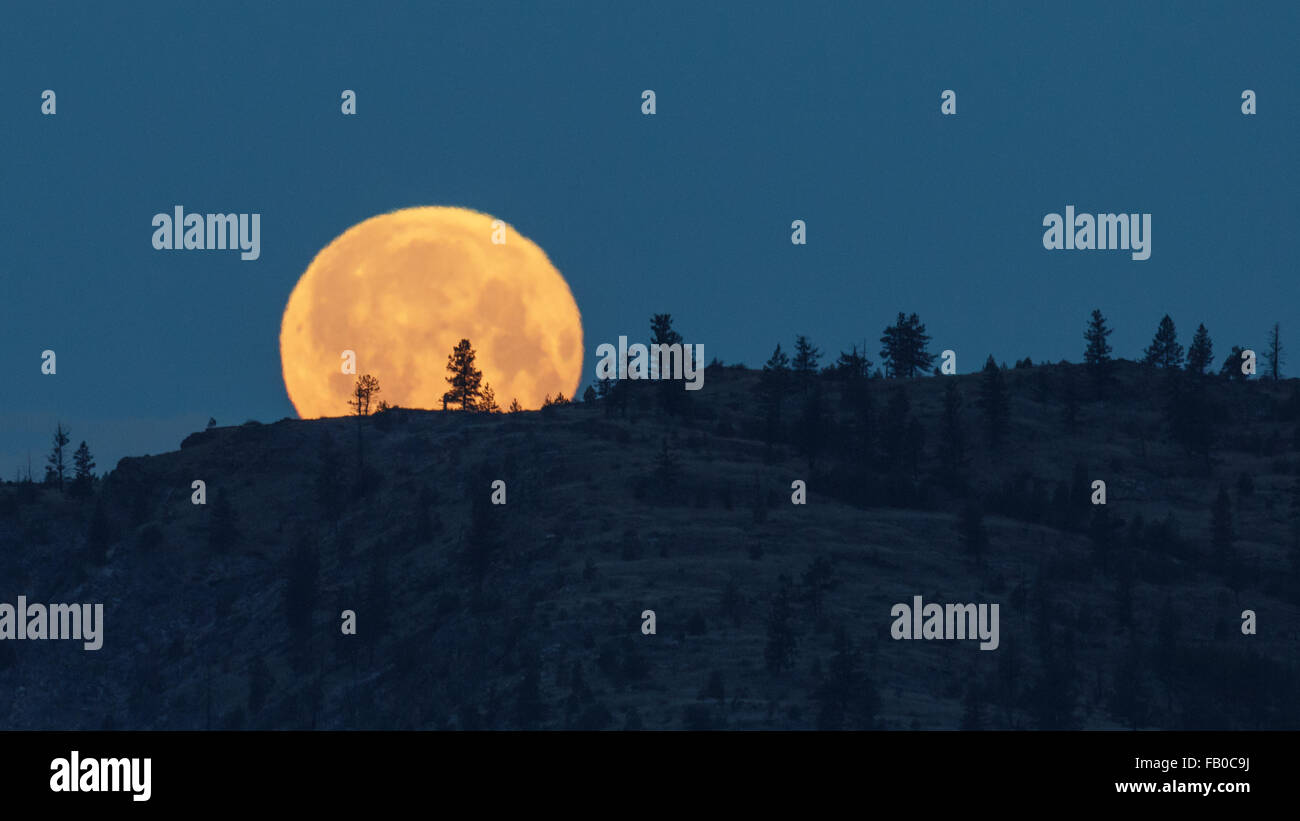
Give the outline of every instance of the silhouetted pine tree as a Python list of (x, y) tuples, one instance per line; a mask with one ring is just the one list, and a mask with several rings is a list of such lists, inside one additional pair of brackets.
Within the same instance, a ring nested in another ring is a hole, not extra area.
[(791, 365), (792, 373), (796, 383), (806, 393), (811, 387), (813, 381), (817, 374), (821, 351), (812, 345), (807, 336), (797, 335), (795, 343), (795, 353)]
[(914, 313), (906, 317), (900, 312), (894, 325), (886, 327), (881, 338), (882, 348), (880, 353), (887, 377), (896, 378), (911, 378), (929, 373), (934, 356), (928, 353), (927, 348), (930, 338), (926, 333), (925, 325), (920, 322), (918, 315)]
[(1248, 375), (1242, 372), (1242, 366), (1245, 360), (1241, 357), (1245, 350), (1242, 346), (1234, 345), (1229, 354), (1221, 366), (1220, 375), (1231, 381), (1244, 381), (1248, 379)]
[(1150, 346), (1145, 349), (1143, 363), (1163, 368), (1181, 368), (1183, 363), (1184, 348), (1177, 342), (1175, 324), (1167, 313), (1161, 320), (1156, 333)]
[(1086, 346), (1084, 358), (1085, 364), (1095, 367), (1108, 361), (1112, 349), (1106, 339), (1113, 331), (1106, 327), (1106, 320), (1099, 310), (1093, 309), (1088, 328), (1085, 333)]
[(475, 367), (475, 353), (468, 339), (462, 339), (449, 355), (446, 367), (448, 375), (445, 379), (451, 387), (444, 395), (446, 403), (458, 403), (461, 410), (475, 410), (482, 397), (482, 372)]
[(46, 475), (46, 484), (57, 484), (59, 490), (63, 492), (67, 469), (65, 453), (66, 447), (70, 442), (69, 431), (59, 422), (56, 427), (56, 431), (53, 437), (53, 447), (50, 455), (47, 460), (48, 464)]
[[(674, 374), (663, 372), (666, 366), (671, 369), (674, 357), (670, 354), (666, 359), (654, 355), (655, 348), (650, 348), (651, 356), (651, 376), (659, 375), (661, 379), (656, 387), (657, 400), (661, 409), (669, 416), (677, 416), (683, 413), (687, 396), (679, 382), (672, 378)], [(683, 336), (672, 328), (672, 318), (670, 314), (654, 314), (651, 320), (651, 345), (680, 346), (683, 372), (686, 366), (686, 358), (693, 353), (688, 347), (683, 345)], [(696, 367), (703, 367), (704, 363), (694, 363)]]
[(855, 344), (849, 352), (841, 352), (836, 362), (832, 367), (832, 372), (837, 379), (850, 380), (860, 378), (864, 380), (869, 378), (872, 363), (865, 357), (865, 349), (861, 353)]
[(93, 471), (95, 463), (84, 439), (75, 452), (73, 457), (74, 465), (74, 479), (72, 489), (74, 495), (81, 497), (89, 496), (92, 492), (93, 480)]
[(1113, 331), (1106, 326), (1106, 320), (1098, 309), (1093, 310), (1085, 335), (1086, 345), (1084, 360), (1093, 379), (1097, 397), (1104, 398), (1110, 383), (1112, 361), (1110, 355), (1112, 349), (1106, 339)]
[(1186, 370), (1198, 376), (1203, 375), (1212, 364), (1213, 358), (1213, 346), (1212, 341), (1204, 324), (1199, 324), (1187, 355)]
[(672, 318), (669, 313), (653, 314), (651, 321), (651, 343), (665, 345), (681, 344), (683, 340), (682, 336), (672, 328)]

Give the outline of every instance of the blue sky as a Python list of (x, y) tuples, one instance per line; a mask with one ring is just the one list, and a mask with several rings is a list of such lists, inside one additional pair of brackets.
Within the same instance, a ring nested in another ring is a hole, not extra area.
[[(30, 450), (37, 476), (56, 420), (90, 443), (105, 471), (122, 456), (166, 451), (213, 415), (223, 424), (294, 416), (279, 373), (278, 324), (291, 288), (317, 251), (348, 227), (374, 214), (417, 204), (463, 205), (503, 217), (544, 248), (569, 282), (583, 317), (589, 377), (598, 343), (647, 332), (649, 314), (670, 311), (686, 340), (704, 344), (706, 357), (759, 365), (775, 345), (804, 332), (830, 353), (866, 338), (875, 357), (881, 329), (900, 310), (920, 313), (938, 349), (956, 349), (960, 371), (976, 370), (986, 357), (1079, 360), (1086, 317), (1097, 306), (1111, 319), (1117, 354), (1135, 358), (1167, 311), (1187, 343), (1198, 321), (1208, 325), (1220, 357), (1234, 344), (1262, 346), (1267, 328), (1279, 321), (1300, 373), (1300, 284), (1293, 246), (1297, 222), (1300, 5), (1164, 3), (1046, 4), (1015, 12), (1004, 4), (741, 4), (351, 4), (227, 3), (199, 9), (156, 3), (6, 6), (0, 33), (0, 208), (7, 251), (0, 258), (0, 474), (9, 479)], [(242, 263), (236, 254), (154, 252), (150, 219), (174, 207), (262, 214), (261, 259)], [(1072, 204), (1080, 210), (1152, 213), (1152, 258), (1138, 263), (1124, 253), (1044, 251), (1042, 217)], [(339, 114), (341, 89), (358, 91), (358, 116)], [(57, 350), (58, 376), (40, 375), (40, 351)], [(940, 91), (958, 92), (958, 115), (940, 116)], [(790, 245), (791, 220), (807, 221), (808, 245)], [(1240, 92), (1257, 91), (1258, 115), (1240, 114)], [(58, 114), (41, 116), (40, 92), (57, 91)], [(657, 91), (657, 115), (640, 114), (641, 90)]]

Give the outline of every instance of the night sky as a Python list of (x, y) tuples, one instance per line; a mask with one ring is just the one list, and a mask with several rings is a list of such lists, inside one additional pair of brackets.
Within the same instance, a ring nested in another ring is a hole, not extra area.
[[(1300, 5), (1096, 4), (1012, 14), (962, 2), (867, 11), (862, 4), (746, 3), (719, 10), (697, 2), (626, 5), (566, 2), (369, 5), (225, 3), (178, 12), (168, 3), (32, 5), (0, 12), (0, 371), (0, 474), (10, 480), (29, 454), (38, 480), (56, 420), (90, 443), (104, 472), (123, 456), (168, 451), (214, 416), (222, 425), (295, 416), (281, 377), (277, 335), (288, 293), (317, 251), (350, 226), (373, 215), (412, 205), (461, 205), (500, 216), (541, 246), (568, 280), (583, 316), (588, 380), (599, 343), (647, 333), (651, 313), (670, 311), (687, 342), (704, 344), (706, 358), (759, 366), (777, 344), (804, 332), (830, 354), (865, 338), (876, 361), (881, 330), (900, 310), (920, 313), (934, 339), (930, 350), (956, 349), (962, 373), (996, 359), (1080, 360), (1087, 314), (1097, 306), (1113, 323), (1116, 355), (1136, 359), (1167, 311), (1186, 346), (1198, 321), (1207, 324), (1220, 362), (1233, 343), (1260, 348), (1275, 321), (1300, 373), (1300, 287), (1293, 246), (1297, 221)], [(234, 252), (155, 252), (150, 219), (178, 204), (195, 211), (261, 213), (261, 259), (245, 262)], [(1121, 252), (1044, 251), (1042, 218), (1069, 205), (1081, 211), (1152, 213), (1152, 258), (1140, 262)], [(358, 92), (358, 116), (340, 114), (341, 90)], [(958, 115), (940, 115), (941, 90), (957, 91)], [(807, 221), (808, 245), (790, 244), (791, 220)], [(40, 374), (40, 352), (57, 351), (58, 375)], [(41, 90), (57, 91), (57, 115), (41, 116)], [(1242, 89), (1258, 93), (1258, 115), (1241, 115)], [(657, 92), (657, 114), (641, 115), (641, 90)]]

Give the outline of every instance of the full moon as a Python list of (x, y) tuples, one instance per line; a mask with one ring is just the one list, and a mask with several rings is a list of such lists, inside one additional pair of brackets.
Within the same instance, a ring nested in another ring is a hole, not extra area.
[[(358, 375), (369, 373), (377, 378), (381, 389), (375, 398), (402, 407), (440, 409), (445, 391), (448, 355), (461, 339), (468, 339), (476, 353), (476, 364), (503, 410), (515, 399), (525, 410), (541, 407), (546, 396), (561, 393), (572, 399), (582, 378), (583, 336), (580, 315), (568, 285), (542, 249), (508, 225), (487, 214), (457, 207), (420, 207), (395, 211), (365, 220), (338, 236), (317, 254), (292, 290), (282, 319), (280, 342), (283, 377), (289, 398), (302, 419), (346, 415), (351, 392)], [(344, 373), (345, 350), (355, 352), (356, 374)]]

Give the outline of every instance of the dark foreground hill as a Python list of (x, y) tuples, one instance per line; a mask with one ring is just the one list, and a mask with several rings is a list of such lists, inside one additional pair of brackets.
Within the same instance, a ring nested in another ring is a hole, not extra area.
[[(78, 642), (0, 641), (0, 725), (9, 728), (878, 728), (1039, 727), (1299, 728), (1297, 544), (1300, 396), (1295, 383), (1231, 383), (1214, 377), (1190, 388), (1151, 368), (1121, 362), (1102, 402), (1080, 365), (1002, 369), (1008, 415), (1000, 444), (990, 442), (986, 375), (858, 382), (827, 377), (783, 386), (779, 416), (751, 370), (711, 367), (702, 392), (640, 382), (599, 401), (504, 416), (393, 410), (373, 416), (217, 428), (188, 438), (178, 452), (122, 460), (87, 499), (28, 484), (0, 487), (0, 601), (104, 602), (104, 648), (90, 653)], [(891, 606), (919, 597), (934, 603), (998, 603), (999, 647), (980, 651), (977, 641), (893, 640)], [(1106, 482), (1107, 504), (1091, 505), (1094, 479)], [(807, 505), (791, 504), (793, 481), (806, 482)], [(355, 611), (356, 635), (341, 633), (342, 611)], [(194, 480), (206, 482), (206, 505), (191, 504)], [(1257, 634), (1242, 634), (1242, 611), (1254, 610)], [(655, 611), (657, 634), (642, 634), (644, 610)], [(506, 505), (490, 504), (496, 479), (505, 482)]]

